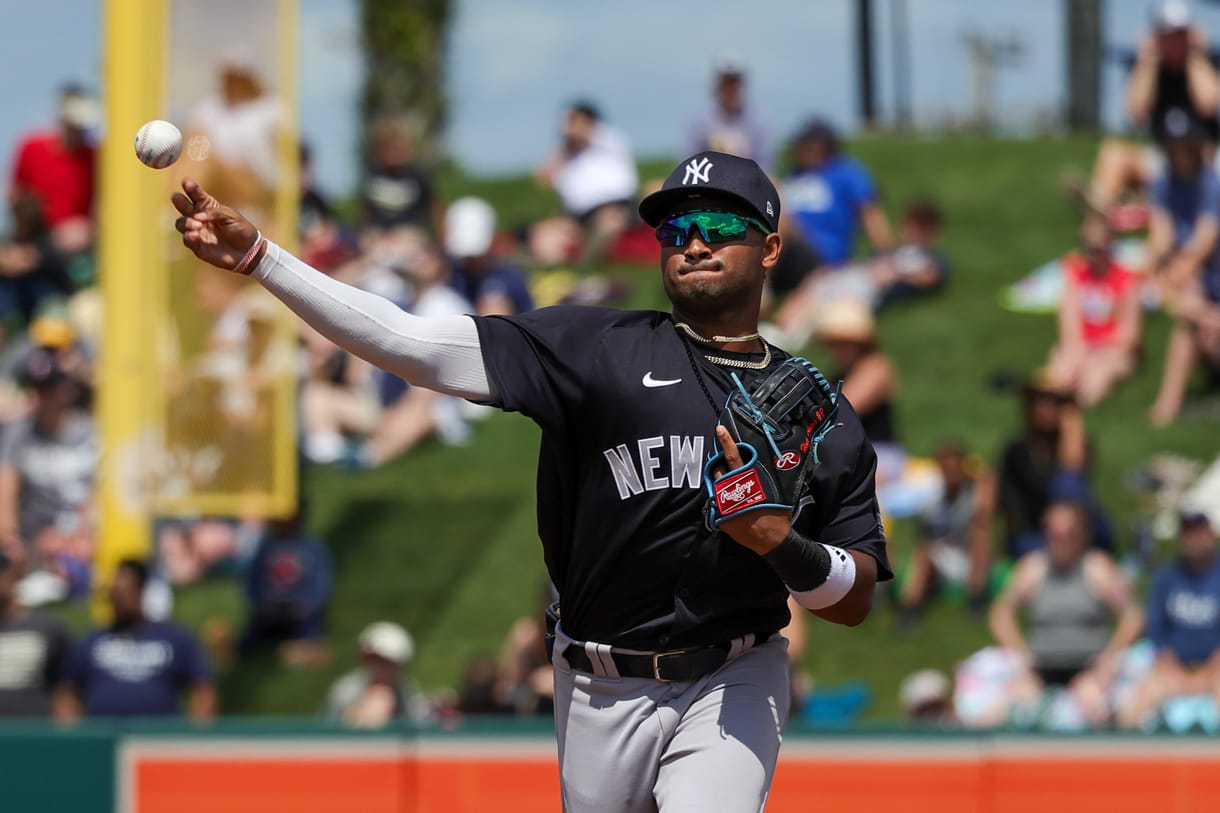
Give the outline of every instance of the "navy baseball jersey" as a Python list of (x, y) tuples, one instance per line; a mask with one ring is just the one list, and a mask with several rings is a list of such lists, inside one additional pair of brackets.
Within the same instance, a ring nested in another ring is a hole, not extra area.
[[(767, 370), (732, 369), (709, 361), (701, 347), (680, 336), (669, 313), (562, 306), (509, 317), (476, 318), (484, 362), (500, 408), (525, 414), (542, 428), (538, 475), (538, 525), (548, 571), (561, 596), (564, 631), (573, 638), (648, 651), (716, 644), (744, 634), (776, 632), (788, 623), (787, 588), (763, 558), (705, 525), (702, 467), (715, 446), (713, 431), (736, 372), (747, 386)], [(828, 435), (795, 523), (798, 530), (815, 541), (866, 552), (877, 560), (879, 579), (892, 579), (874, 489), (875, 455), (853, 410), (845, 402), (836, 419), (843, 424)], [(707, 350), (718, 357), (759, 360), (763, 355)], [(774, 350), (772, 367), (787, 356)]]

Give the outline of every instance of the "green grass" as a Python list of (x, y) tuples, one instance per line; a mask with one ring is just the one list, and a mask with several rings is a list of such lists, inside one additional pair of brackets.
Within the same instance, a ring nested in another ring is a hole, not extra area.
[[(417, 638), (416, 678), (427, 688), (455, 686), (464, 660), (476, 652), (496, 651), (512, 618), (534, 609), (544, 572), (534, 528), (534, 478), (538, 431), (518, 415), (496, 415), (479, 427), (474, 443), (458, 450), (430, 444), (408, 458), (374, 472), (313, 471), (307, 481), (313, 525), (332, 546), (338, 569), (329, 633), (339, 659), (328, 671), (286, 672), (265, 661), (242, 664), (223, 678), (224, 709), (231, 713), (313, 714), (332, 678), (353, 663), (352, 641), (365, 622), (388, 617), (404, 623)], [(910, 450), (925, 455), (944, 436), (960, 437), (991, 460), (1018, 421), (1014, 398), (992, 392), (988, 379), (1000, 367), (1026, 372), (1042, 362), (1053, 337), (1053, 318), (1007, 313), (996, 305), (999, 288), (1073, 245), (1078, 216), (1058, 191), (1057, 180), (1066, 167), (1087, 172), (1096, 143), (1086, 138), (1013, 142), (974, 139), (906, 140), (879, 138), (853, 142), (850, 150), (871, 165), (893, 216), (912, 198), (931, 194), (943, 204), (947, 217), (945, 247), (955, 270), (952, 285), (942, 297), (894, 310), (882, 319), (882, 336), (901, 373), (900, 428)], [(925, 665), (944, 669), (988, 640), (984, 625), (948, 604), (934, 608), (914, 634), (897, 634), (890, 607), (880, 607), (864, 626), (852, 630), (814, 621), (805, 663), (822, 687), (861, 676), (874, 687), (873, 719), (897, 716), (896, 688), (904, 675)], [(1204, 460), (1216, 455), (1217, 428), (1198, 419), (1153, 432), (1144, 417), (1154, 394), (1166, 335), (1165, 318), (1153, 315), (1147, 327), (1147, 366), (1087, 419), (1098, 449), (1098, 489), (1125, 534), (1134, 509), (1120, 486), (1124, 474), (1154, 451), (1173, 451)], [(526, 179), (472, 179), (450, 172), (442, 185), (447, 197), (476, 192), (491, 199), (508, 225), (554, 210), (553, 199)], [(178, 618), (196, 626), (207, 616), (239, 620), (241, 601), (234, 584), (210, 583), (180, 592)], [(663, 306), (653, 269), (632, 272), (637, 289), (633, 305)], [(912, 541), (909, 527), (900, 525), (890, 542), (893, 559), (904, 560)], [(666, 163), (648, 163), (644, 177), (663, 177)]]

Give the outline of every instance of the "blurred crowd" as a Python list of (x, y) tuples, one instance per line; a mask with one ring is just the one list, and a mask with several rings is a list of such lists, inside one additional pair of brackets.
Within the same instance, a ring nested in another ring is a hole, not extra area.
[[(902, 371), (886, 351), (878, 325), (895, 309), (919, 307), (952, 283), (952, 264), (942, 247), (947, 222), (933, 190), (905, 201), (883, 200), (884, 179), (851, 154), (830, 122), (814, 116), (780, 143), (749, 99), (746, 64), (724, 57), (713, 66), (710, 98), (685, 131), (688, 151), (713, 149), (752, 157), (775, 176), (783, 195), (783, 255), (771, 281), (763, 335), (793, 352), (806, 352), (842, 384), (878, 454), (877, 486), (886, 522), (914, 527), (915, 543), (891, 553), (903, 566), (891, 594), (898, 636), (920, 629), (933, 602), (958, 603), (994, 640), (947, 673), (923, 669), (904, 680), (899, 700), (910, 719), (952, 726), (1220, 730), (1220, 462), (1207, 469), (1167, 458), (1151, 462), (1131, 486), (1155, 508), (1127, 540), (1094, 488), (1099, 474), (1087, 414), (1129, 376), (1158, 376), (1161, 386), (1147, 418), (1155, 426), (1178, 420), (1197, 370), (1205, 388), (1220, 386), (1220, 176), (1216, 175), (1220, 73), (1187, 4), (1159, 2), (1128, 79), (1126, 111), (1147, 139), (1102, 141), (1091, 177), (1066, 184), (1080, 211), (1079, 248), (1062, 258), (1057, 337), (1039, 370), (1000, 381), (1018, 406), (1012, 434), (994, 459), (948, 437), (927, 458), (908, 453), (899, 416)], [(43, 605), (87, 594), (95, 543), (94, 475), (100, 450), (91, 407), (101, 314), (93, 273), (97, 104), (84, 89), (65, 88), (54, 127), (30, 134), (17, 149), (9, 184), (10, 230), (0, 249), (0, 715), (76, 717), (184, 713), (204, 721), (218, 713), (213, 671), (265, 651), (292, 669), (356, 660), (319, 703), (326, 718), (353, 727), (442, 722), (461, 714), (549, 714), (551, 706), (544, 609), (558, 598), (546, 584), (537, 607), (509, 625), (500, 651), (471, 657), (454, 689), (429, 696), (410, 677), (417, 647), (410, 633), (394, 619), (371, 619), (349, 652), (331, 652), (326, 620), (335, 576), (327, 542), (312, 535), (305, 505), (287, 519), (205, 516), (160, 518), (151, 561), (123, 561), (108, 590), (112, 621), (74, 641)], [(312, 266), (421, 315), (512, 314), (559, 302), (616, 304), (632, 282), (603, 273), (609, 265), (654, 263), (657, 242), (635, 213), (635, 202), (658, 181), (640, 177), (630, 143), (592, 101), (565, 107), (552, 154), (541, 158), (534, 181), (554, 194), (551, 215), (507, 223), (490, 201), (472, 195), (444, 201), (409, 116), (371, 122), (360, 190), (336, 204), (314, 182), (312, 152), (300, 148), (299, 252)], [(361, 469), (382, 466), (428, 443), (466, 444), (488, 409), (414, 387), (346, 353), (302, 324), (295, 345), (301, 459), (308, 465)], [(237, 53), (222, 64), (214, 95), (201, 102), (186, 130), (191, 167), (220, 198), (263, 214), (273, 205), (275, 141), (283, 112), (248, 59)], [(184, 409), (211, 398), (234, 426), (252, 415), (265, 312), (245, 290), (209, 272), (197, 277), (193, 293), (212, 319), (203, 357), (190, 374), (210, 385), (178, 390)], [(247, 616), (239, 630), (211, 624), (196, 635), (169, 622), (174, 587), (217, 575), (241, 580)], [(859, 711), (858, 693), (824, 689), (803, 672), (804, 615), (790, 627), (797, 706), (813, 722)], [(1144, 313), (1162, 308), (1173, 322), (1165, 359), (1150, 358), (1141, 344)], [(1139, 239), (1139, 264), (1120, 262), (1117, 241)], [(1159, 557), (1155, 538), (1173, 539), (1173, 550)]]
[[(951, 677), (931, 669), (910, 675), (902, 686), (900, 701), (911, 719), (976, 728), (1007, 726), (1064, 731), (1116, 729), (1220, 732), (1220, 558), (1215, 550), (1220, 519), (1220, 458), (1206, 469), (1169, 456), (1148, 461), (1126, 484), (1132, 501), (1149, 509), (1124, 546), (1109, 507), (1097, 498), (1094, 485), (1100, 476), (1086, 415), (1130, 375), (1159, 375), (1160, 387), (1146, 419), (1155, 428), (1178, 420), (1196, 369), (1207, 394), (1220, 382), (1220, 182), (1216, 173), (1220, 76), (1205, 34), (1194, 24), (1188, 3), (1169, 0), (1154, 5), (1151, 30), (1139, 44), (1124, 94), (1126, 113), (1147, 139), (1102, 141), (1089, 180), (1068, 179), (1066, 190), (1081, 208), (1080, 249), (1062, 259), (1057, 338), (1043, 367), (1022, 383), (1023, 430), (1003, 449), (994, 475), (981, 463), (963, 467), (965, 450), (950, 444), (937, 455), (944, 492), (921, 518), (925, 538), (899, 588), (900, 619), (906, 629), (916, 624), (932, 590), (957, 585), (968, 609), (985, 618), (993, 644), (958, 663)], [(1142, 345), (1142, 314), (1160, 307), (1172, 321), (1165, 358), (1149, 358)], [(1138, 243), (1137, 262), (1119, 261), (1116, 237)], [(988, 541), (994, 516), (1002, 530), (1002, 547)], [(1173, 546), (1159, 562), (1157, 537), (1171, 537)]]

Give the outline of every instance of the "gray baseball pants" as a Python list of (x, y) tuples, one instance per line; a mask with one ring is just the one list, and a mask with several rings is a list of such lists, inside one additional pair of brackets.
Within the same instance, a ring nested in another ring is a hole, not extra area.
[[(559, 627), (554, 645), (555, 708), (564, 812), (576, 813), (760, 813), (772, 779), (790, 703), (788, 641), (779, 635), (751, 648), (752, 636), (735, 642), (728, 661), (712, 674), (690, 682), (663, 682), (646, 678), (619, 677), (606, 645), (571, 641)], [(569, 645), (583, 647), (599, 673), (594, 675), (572, 670), (562, 654)]]

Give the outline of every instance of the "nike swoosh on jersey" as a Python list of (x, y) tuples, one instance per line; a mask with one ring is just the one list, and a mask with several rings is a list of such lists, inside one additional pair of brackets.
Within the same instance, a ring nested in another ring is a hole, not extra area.
[(650, 370), (643, 377), (642, 382), (643, 386), (649, 388), (654, 388), (670, 386), (680, 383), (682, 380), (681, 378), (671, 379), (654, 379)]

